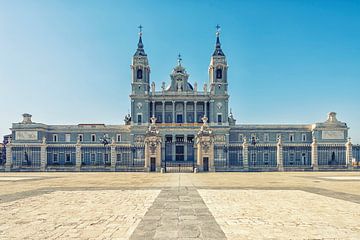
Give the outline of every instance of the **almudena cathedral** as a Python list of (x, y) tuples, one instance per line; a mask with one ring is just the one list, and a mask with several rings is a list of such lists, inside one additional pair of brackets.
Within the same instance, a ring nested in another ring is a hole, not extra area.
[(150, 83), (150, 67), (142, 40), (141, 27), (136, 51), (132, 58), (131, 70), (132, 74), (131, 85), (131, 113), (124, 117), (125, 125), (86, 124), (70, 125), (50, 125), (33, 122), (31, 114), (24, 114), (21, 122), (12, 124), (11, 133), (2, 152), (1, 171), (125, 171), (180, 172), (234, 171), (304, 171), (359, 169), (360, 147), (352, 144), (348, 134), (348, 125), (338, 120), (335, 112), (330, 112), (324, 122), (298, 125), (259, 125), (237, 124), (228, 105), (229, 100), (228, 89), (229, 85), (227, 60), (220, 43), (219, 31), (216, 32), (216, 45), (210, 59), (208, 84), (198, 87), (197, 83), (190, 83), (189, 76), (179, 57), (177, 64), (171, 72), (168, 84), (164, 83), (157, 90), (154, 82)]

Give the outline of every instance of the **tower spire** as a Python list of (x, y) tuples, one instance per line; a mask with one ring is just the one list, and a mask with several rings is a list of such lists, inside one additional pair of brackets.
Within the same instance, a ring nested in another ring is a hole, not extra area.
[(147, 56), (144, 50), (144, 46), (142, 40), (142, 29), (143, 29), (142, 25), (140, 25), (138, 26), (139, 30), (139, 40), (137, 45), (138, 47), (136, 53), (135, 52), (134, 56)]
[(220, 27), (218, 23), (216, 26), (216, 43), (215, 50), (213, 54), (213, 56), (225, 56), (225, 55), (222, 50), (221, 48), (220, 37), (219, 38), (220, 34)]

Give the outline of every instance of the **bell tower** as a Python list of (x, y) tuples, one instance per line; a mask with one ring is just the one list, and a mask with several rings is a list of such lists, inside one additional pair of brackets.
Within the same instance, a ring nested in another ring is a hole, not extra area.
[(142, 27), (140, 24), (139, 29), (139, 40), (137, 45), (137, 49), (132, 59), (131, 69), (132, 73), (132, 80), (131, 87), (132, 85), (131, 101), (131, 114), (132, 124), (140, 125), (148, 122), (149, 116), (149, 105), (147, 99), (149, 95), (150, 83), (150, 67), (148, 61), (147, 55), (144, 50), (144, 46), (142, 40)]
[(211, 98), (210, 103), (210, 123), (213, 123), (217, 125), (228, 125), (228, 98), (229, 100), (228, 92), (228, 88), (227, 73), (228, 67), (225, 55), (221, 48), (220, 39), (220, 27), (218, 24), (216, 27), (216, 42), (215, 49), (211, 57), (209, 69), (209, 73), (210, 95)]
[(228, 83), (227, 80), (227, 71), (228, 67), (225, 55), (222, 50), (221, 48), (220, 37), (220, 27), (218, 24), (216, 27), (217, 31), (216, 32), (216, 43), (214, 53), (212, 54), (209, 69), (210, 92), (213, 94), (218, 95), (227, 94)]
[(132, 72), (132, 93), (134, 94), (147, 95), (149, 91), (150, 73), (150, 67), (148, 61), (147, 55), (144, 50), (144, 46), (142, 40), (142, 28), (143, 28), (140, 24), (139, 29), (140, 29), (139, 33), (139, 36), (138, 47), (133, 57), (132, 62), (131, 68)]

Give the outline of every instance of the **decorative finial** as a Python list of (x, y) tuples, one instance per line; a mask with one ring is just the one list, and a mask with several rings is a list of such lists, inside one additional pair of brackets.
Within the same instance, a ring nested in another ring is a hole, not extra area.
[(142, 32), (143, 26), (141, 25), (138, 26), (139, 30), (139, 35), (142, 36)]
[(219, 36), (220, 32), (220, 28), (221, 28), (219, 24), (217, 24), (216, 27), (217, 31), (216, 29), (216, 36)]
[(181, 66), (181, 62), (182, 60), (180, 52), (178, 55), (177, 62), (178, 60), (178, 65)]

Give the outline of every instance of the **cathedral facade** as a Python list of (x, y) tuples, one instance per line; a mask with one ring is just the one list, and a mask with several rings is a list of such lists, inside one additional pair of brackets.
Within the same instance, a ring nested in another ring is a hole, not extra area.
[(31, 114), (23, 114), (23, 120), (19, 123), (13, 123), (11, 138), (6, 142), (1, 169), (5, 171), (150, 171), (177, 172), (216, 171), (266, 171), (352, 169), (357, 168), (354, 159), (359, 160), (359, 147), (353, 146), (348, 135), (348, 127), (346, 123), (337, 120), (336, 113), (330, 112), (326, 121), (318, 123), (297, 125), (257, 125), (237, 124), (229, 108), (228, 81), (228, 67), (226, 57), (221, 47), (219, 32), (217, 30), (215, 49), (210, 59), (208, 83), (200, 87), (196, 83), (192, 83), (179, 55), (178, 62), (171, 73), (169, 84), (163, 83), (157, 90), (154, 82), (150, 83), (150, 67), (140, 31), (139, 41), (131, 65), (132, 76), (131, 83), (131, 113), (126, 116), (124, 125), (89, 124), (67, 125), (50, 125), (33, 122)]

